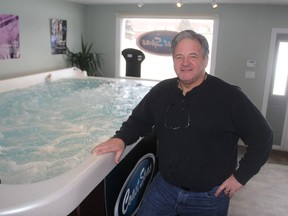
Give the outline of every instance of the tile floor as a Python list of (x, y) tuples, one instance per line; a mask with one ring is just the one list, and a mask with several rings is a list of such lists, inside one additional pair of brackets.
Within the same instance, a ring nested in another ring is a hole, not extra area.
[(271, 155), (267, 163), (263, 167), (258, 174), (251, 179), (231, 200), (229, 211), (229, 216), (288, 216), (288, 152), (283, 152), (274, 150), (276, 151), (272, 151)]

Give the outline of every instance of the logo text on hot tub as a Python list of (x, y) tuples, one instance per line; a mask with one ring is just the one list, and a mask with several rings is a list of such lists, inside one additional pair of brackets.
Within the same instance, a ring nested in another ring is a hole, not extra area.
[(143, 197), (144, 193), (150, 182), (152, 178), (155, 165), (155, 159), (154, 155), (149, 153), (142, 157), (137, 163), (129, 175), (124, 184), (118, 196), (115, 207), (114, 212), (114, 216), (134, 215), (140, 204)]
[(161, 31), (153, 31), (145, 33), (141, 35), (137, 38), (137, 45), (142, 49), (148, 52), (159, 55), (171, 55), (171, 42), (177, 33), (178, 32), (163, 30), (159, 30)]
[(121, 209), (123, 214), (126, 214), (129, 208), (135, 199), (138, 195), (140, 191), (144, 185), (145, 181), (150, 174), (151, 174), (153, 167), (153, 165), (151, 164), (147, 167), (142, 168), (142, 169), (136, 184), (134, 187), (135, 188), (127, 188), (127, 190), (126, 190), (122, 204), (122, 209)]

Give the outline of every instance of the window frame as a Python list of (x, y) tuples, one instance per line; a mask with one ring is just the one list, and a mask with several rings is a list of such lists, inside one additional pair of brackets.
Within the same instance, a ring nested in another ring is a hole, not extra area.
[(219, 23), (219, 17), (217, 14), (209, 15), (203, 16), (205, 15), (181, 15), (183, 16), (176, 15), (178, 16), (170, 15), (148, 15), (126, 14), (116, 14), (116, 31), (115, 52), (115, 77), (118, 78), (125, 78), (125, 76), (120, 76), (120, 70), (124, 67), (120, 62), (123, 57), (121, 54), (122, 50), (121, 49), (121, 38), (124, 37), (125, 32), (122, 32), (124, 21), (123, 23), (123, 19), (132, 18), (140, 18), (155, 19), (159, 18), (160, 19), (213, 19), (214, 21), (213, 32), (213, 36), (212, 41), (213, 47), (210, 47), (210, 74), (213, 75), (215, 74), (216, 59), (217, 47)]

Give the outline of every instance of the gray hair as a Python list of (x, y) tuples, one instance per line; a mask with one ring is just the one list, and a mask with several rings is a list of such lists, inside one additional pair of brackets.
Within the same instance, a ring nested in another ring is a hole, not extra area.
[(183, 39), (187, 38), (195, 40), (197, 40), (200, 44), (202, 48), (203, 53), (203, 57), (210, 55), (209, 54), (209, 45), (207, 39), (202, 35), (197, 33), (192, 30), (184, 30), (177, 34), (173, 39), (171, 43), (171, 47), (172, 55), (174, 55), (176, 45)]

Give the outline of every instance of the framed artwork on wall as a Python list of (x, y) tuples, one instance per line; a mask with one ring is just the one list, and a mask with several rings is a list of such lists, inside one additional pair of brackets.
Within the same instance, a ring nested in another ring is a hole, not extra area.
[(67, 26), (67, 22), (66, 20), (56, 19), (51, 19), (51, 27), (50, 25), (51, 31), (51, 44), (52, 54), (66, 54), (66, 44)]
[(19, 31), (19, 17), (18, 15), (6, 14), (0, 14), (0, 60), (7, 59), (15, 59), (20, 58), (20, 50)]

